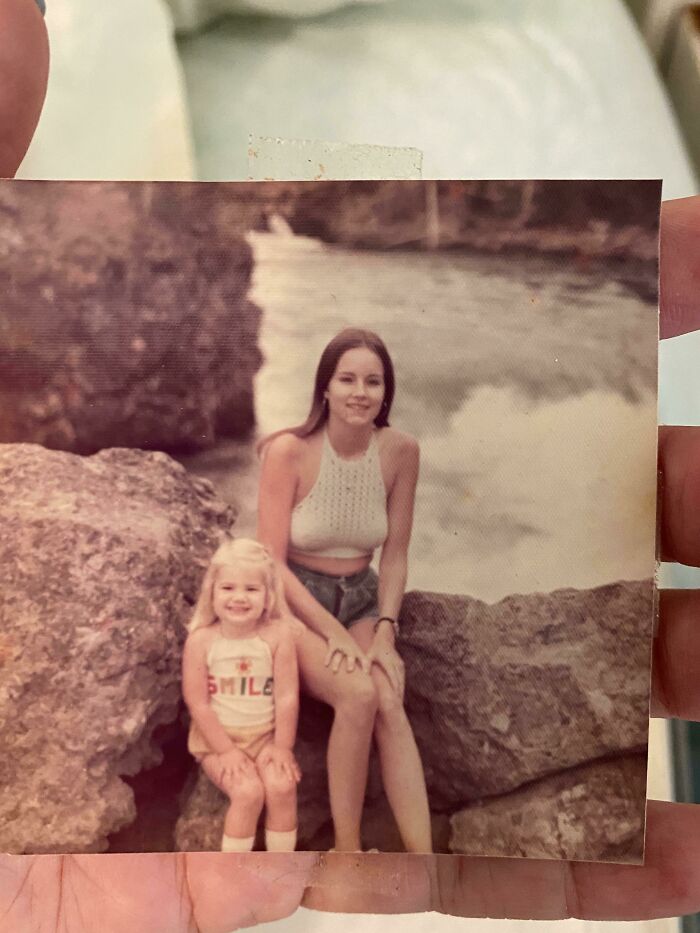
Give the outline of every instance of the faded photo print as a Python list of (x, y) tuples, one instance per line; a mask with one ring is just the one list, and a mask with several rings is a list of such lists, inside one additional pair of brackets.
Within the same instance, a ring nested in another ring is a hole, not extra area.
[(638, 863), (643, 861), (651, 645), (655, 617), (657, 297), (659, 181), (476, 181), (175, 184), (4, 181), (0, 190), (0, 847), (14, 853), (212, 850), (429, 852)]

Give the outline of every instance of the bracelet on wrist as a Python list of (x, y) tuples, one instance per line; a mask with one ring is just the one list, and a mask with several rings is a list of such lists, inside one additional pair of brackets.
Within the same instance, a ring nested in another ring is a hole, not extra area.
[(399, 625), (397, 620), (391, 617), (387, 616), (380, 616), (374, 624), (374, 631), (376, 635), (379, 626), (382, 622), (386, 622), (390, 623), (394, 631), (395, 638), (399, 633)]

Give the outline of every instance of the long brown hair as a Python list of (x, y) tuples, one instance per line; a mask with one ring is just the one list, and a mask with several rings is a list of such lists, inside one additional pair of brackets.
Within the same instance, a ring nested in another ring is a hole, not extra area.
[(385, 389), (384, 398), (379, 412), (373, 423), (378, 427), (389, 426), (389, 416), (395, 392), (395, 379), (393, 363), (384, 342), (377, 334), (369, 330), (349, 327), (342, 330), (328, 343), (321, 355), (316, 373), (310, 411), (304, 422), (298, 425), (271, 433), (257, 444), (260, 453), (271, 440), (281, 434), (290, 433), (302, 438), (309, 436), (319, 429), (328, 420), (328, 412), (324, 396), (339, 360), (346, 351), (357, 348), (364, 347), (375, 353), (382, 363)]

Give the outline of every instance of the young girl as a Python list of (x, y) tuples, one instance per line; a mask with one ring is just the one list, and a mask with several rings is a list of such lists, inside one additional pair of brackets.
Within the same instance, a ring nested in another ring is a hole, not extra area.
[(183, 653), (183, 694), (192, 718), (188, 747), (212, 782), (232, 801), (225, 818), (222, 851), (252, 851), (259, 815), (266, 806), (265, 847), (270, 851), (294, 851), (297, 824), (296, 787), (301, 775), (293, 751), (298, 712), (298, 680), (296, 650), (290, 628), (280, 621), (284, 598), (278, 585), (274, 562), (266, 548), (253, 540), (239, 539), (224, 542), (215, 553), (204, 578)]

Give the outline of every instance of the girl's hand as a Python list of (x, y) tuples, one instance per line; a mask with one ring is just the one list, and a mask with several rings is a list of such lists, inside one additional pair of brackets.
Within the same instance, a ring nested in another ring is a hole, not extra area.
[(260, 772), (261, 772), (271, 765), (276, 768), (279, 772), (297, 784), (301, 778), (301, 770), (295, 757), (292, 750), (280, 747), (272, 742), (265, 746), (258, 756), (256, 763)]
[(348, 672), (353, 672), (356, 666), (368, 674), (371, 666), (365, 654), (351, 635), (345, 629), (339, 628), (339, 631), (328, 638), (328, 648), (324, 662), (325, 666), (330, 666), (333, 673), (337, 673), (345, 659)]
[(215, 756), (214, 765), (220, 769), (219, 772), (220, 780), (242, 778), (255, 773), (255, 766), (251, 759), (241, 750), (235, 746), (224, 753)]
[(367, 654), (367, 658), (370, 664), (376, 664), (384, 670), (395, 692), (403, 700), (405, 688), (405, 664), (395, 647), (393, 634), (387, 629), (380, 627), (375, 635), (373, 642)]

